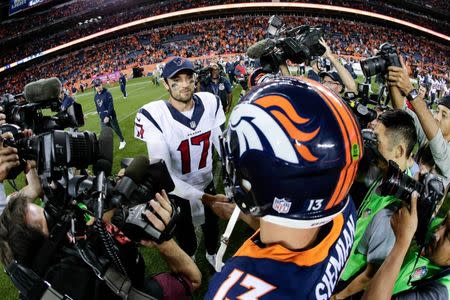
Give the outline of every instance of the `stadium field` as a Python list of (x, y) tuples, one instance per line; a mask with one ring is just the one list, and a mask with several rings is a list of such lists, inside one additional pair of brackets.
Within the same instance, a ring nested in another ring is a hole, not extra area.
[[(158, 86), (153, 85), (148, 77), (129, 80), (127, 83), (127, 89), (128, 95), (127, 100), (123, 98), (118, 85), (106, 86), (111, 92), (113, 96), (115, 108), (121, 129), (127, 143), (126, 147), (122, 150), (118, 150), (119, 141), (118, 137), (114, 133), (114, 154), (113, 173), (119, 171), (121, 159), (127, 157), (133, 157), (140, 154), (147, 155), (146, 144), (133, 137), (134, 131), (134, 119), (137, 111), (140, 107), (149, 102), (160, 99), (168, 99), (168, 94), (162, 84)], [(78, 93), (75, 95), (76, 101), (82, 104), (85, 117), (85, 126), (79, 130), (87, 130), (99, 133), (100, 129), (99, 117), (98, 117), (93, 99), (94, 93), (93, 89), (89, 89), (83, 93)], [(205, 252), (201, 238), (201, 231), (199, 231), (199, 237), (200, 245), (196, 255), (196, 261), (202, 273), (202, 285), (195, 293), (192, 298), (195, 299), (202, 299), (207, 289), (209, 278), (214, 272), (206, 260), (204, 254)], [(166, 264), (159, 256), (158, 252), (154, 249), (141, 248), (141, 252), (146, 262), (146, 274), (154, 274), (167, 270)], [(18, 293), (8, 277), (4, 272), (0, 272), (0, 299), (5, 300), (18, 299)], [(233, 254), (246, 238), (250, 235), (252, 231), (248, 229), (246, 225), (238, 224), (232, 236), (233, 241), (227, 252), (227, 257)], [(240, 88), (236, 87), (233, 92), (234, 96), (234, 103), (239, 98)], [(17, 185), (20, 189), (24, 184), (23, 175), (16, 180)], [(219, 193), (223, 191), (222, 185), (219, 178), (215, 183)], [(5, 184), (6, 192), (9, 195), (13, 190), (9, 184)], [(221, 221), (221, 226), (223, 232), (226, 221)]]

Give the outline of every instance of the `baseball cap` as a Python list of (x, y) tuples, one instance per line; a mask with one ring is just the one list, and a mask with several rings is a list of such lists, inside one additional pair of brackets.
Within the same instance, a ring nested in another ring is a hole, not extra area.
[(102, 85), (102, 83), (101, 79), (97, 78), (93, 80), (93, 85), (96, 87)]
[(169, 61), (167, 62), (163, 69), (162, 76), (164, 79), (171, 78), (179, 72), (183, 70), (190, 70), (195, 73), (195, 69), (193, 64), (188, 59), (180, 57), (176, 56), (178, 57), (174, 57)]
[(319, 75), (322, 79), (326, 76), (329, 76), (334, 81), (336, 81), (340, 83), (340, 85), (344, 86), (343, 82), (341, 78), (337, 72), (336, 71), (332, 71), (330, 72), (320, 72)]
[(438, 105), (442, 105), (448, 108), (449, 110), (450, 108), (450, 95), (449, 95), (442, 97), (437, 103)]

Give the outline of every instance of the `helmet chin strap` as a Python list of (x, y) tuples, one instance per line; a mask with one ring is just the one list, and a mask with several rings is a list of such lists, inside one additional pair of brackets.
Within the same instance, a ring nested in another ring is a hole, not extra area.
[(334, 214), (322, 218), (310, 220), (304, 220), (290, 219), (282, 217), (275, 216), (269, 215), (262, 217), (262, 220), (278, 225), (296, 229), (306, 229), (315, 228), (326, 224), (331, 221), (345, 209), (350, 201), (350, 197), (347, 197), (345, 205), (343, 208)]
[(239, 217), (240, 211), (239, 206), (238, 208), (237, 204), (230, 218), (226, 228), (224, 232), (221, 237), (220, 246), (216, 256), (215, 267), (216, 272), (220, 272), (224, 263), (223, 262), (223, 257), (228, 245), (231, 234)]

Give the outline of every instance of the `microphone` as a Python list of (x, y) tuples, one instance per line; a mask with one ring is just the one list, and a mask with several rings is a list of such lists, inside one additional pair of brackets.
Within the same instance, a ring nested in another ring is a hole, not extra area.
[(24, 95), (27, 102), (32, 103), (47, 102), (45, 101), (55, 100), (59, 99), (62, 87), (61, 81), (55, 77), (46, 79), (42, 79), (27, 84), (24, 89)]
[(132, 194), (138, 187), (138, 185), (143, 184), (146, 178), (149, 177), (150, 162), (148, 158), (144, 156), (136, 156), (133, 160), (127, 168), (126, 168), (124, 176), (118, 183), (115, 188), (113, 197), (111, 199), (111, 205), (114, 207), (119, 207), (125, 201), (130, 199)]
[(93, 168), (94, 174), (98, 175), (102, 171), (105, 173), (106, 177), (111, 175), (112, 166), (113, 160), (113, 130), (109, 127), (104, 127), (101, 131), (98, 141), (99, 151), (97, 158), (97, 162), (94, 164)]
[(248, 57), (253, 59), (257, 59), (264, 55), (269, 53), (276, 45), (275, 41), (271, 39), (264, 39), (262, 40), (257, 42), (248, 48), (246, 53)]
[(96, 175), (96, 191), (99, 193), (97, 201), (97, 217), (100, 221), (102, 216), (103, 210), (103, 205), (107, 192), (108, 185), (107, 178), (111, 174), (113, 157), (113, 134), (112, 129), (108, 127), (104, 127), (101, 131), (98, 141), (98, 145), (99, 151), (97, 156), (97, 160), (93, 167), (94, 174)]

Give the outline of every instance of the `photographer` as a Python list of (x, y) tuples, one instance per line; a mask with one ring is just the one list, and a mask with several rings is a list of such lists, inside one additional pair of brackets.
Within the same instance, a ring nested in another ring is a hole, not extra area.
[(367, 300), (372, 299), (380, 300), (387, 299), (413, 299), (417, 300), (422, 299), (448, 299), (450, 294), (450, 277), (448, 273), (448, 269), (450, 265), (450, 241), (449, 237), (450, 227), (450, 219), (448, 213), (446, 219), (442, 222), (440, 227), (434, 232), (432, 245), (426, 248), (425, 252), (416, 261), (417, 255), (417, 249), (411, 243), (418, 224), (417, 203), (419, 194), (415, 191), (412, 195), (410, 208), (404, 207), (397, 211), (391, 219), (391, 224), (396, 240), (391, 252), (386, 258), (384, 262), (373, 278), (368, 288), (364, 294), (363, 299)]
[(232, 101), (232, 88), (230, 83), (226, 77), (221, 74), (222, 72), (221, 67), (216, 63), (211, 63), (209, 67), (210, 76), (208, 76), (205, 80), (201, 82), (200, 91), (205, 92), (209, 92), (215, 95), (220, 99), (225, 112), (226, 112), (230, 109)]
[(319, 64), (320, 64), (320, 59), (319, 57), (315, 57), (315, 59), (309, 60), (309, 65), (311, 68), (307, 73), (307, 78), (320, 82), (320, 78), (319, 74), (321, 71)]
[[(16, 260), (27, 267), (36, 259), (36, 249), (43, 245), (49, 237), (49, 226), (47, 220), (47, 215), (42, 207), (32, 203), (39, 192), (40, 185), (36, 175), (28, 186), (12, 196), (5, 210), (0, 217), (0, 258), (5, 267), (9, 266), (12, 261)], [(140, 241), (143, 246), (157, 248), (169, 267), (172, 273), (162, 273), (145, 280), (144, 272), (145, 268), (143, 260), (134, 244), (123, 238), (116, 243), (119, 248), (119, 255), (131, 280), (133, 287), (157, 299), (186, 299), (189, 294), (200, 285), (201, 273), (186, 253), (184, 253), (172, 239), (168, 241), (158, 244), (148, 241)], [(90, 267), (79, 256), (78, 252), (73, 249), (70, 242), (66, 241), (62, 249), (58, 250), (52, 259), (51, 263), (43, 275), (44, 279), (49, 282), (56, 291), (63, 293), (75, 299), (119, 299), (106, 285), (104, 281), (99, 281)], [(156, 229), (163, 231), (170, 220), (172, 207), (164, 191), (149, 202), (154, 212), (145, 211), (145, 215), (148, 220)], [(112, 212), (104, 214), (104, 221), (109, 223)], [(74, 239), (82, 239), (87, 237), (77, 236)]]
[[(411, 83), (405, 66), (401, 57), (400, 58), (403, 67), (389, 66), (387, 78), (392, 98), (394, 108), (404, 108), (406, 112), (413, 117), (418, 137), (419, 144), (422, 145), (428, 141), (435, 162), (440, 174), (445, 177), (446, 183), (450, 183), (450, 96), (445, 96), (438, 101), (437, 112), (434, 116), (429, 110), (424, 99), (424, 95), (416, 90)], [(406, 96), (414, 111), (405, 107), (404, 95)]]
[[(394, 240), (386, 235), (384, 231), (377, 229), (387, 224), (383, 224), (383, 217), (386, 212), (382, 209), (394, 204), (398, 204), (400, 200), (393, 196), (383, 196), (379, 195), (377, 190), (383, 181), (381, 175), (371, 185), (359, 208), (355, 234), (355, 238), (350, 257), (343, 273), (334, 299), (343, 299), (360, 292), (365, 289), (379, 266), (387, 255), (392, 247)], [(375, 125), (374, 132), (377, 139), (375, 143), (377, 150), (385, 161), (393, 160), (404, 173), (407, 170), (408, 160), (417, 140), (413, 119), (408, 114), (401, 110), (390, 110), (383, 113), (378, 117), (378, 121)]]
[(247, 70), (245, 66), (244, 60), (241, 58), (238, 63), (235, 67), (234, 70), (234, 74), (237, 81), (241, 86), (242, 88), (241, 94), (242, 96), (245, 95), (248, 89), (247, 76)]
[(16, 167), (20, 164), (18, 155), (17, 154), (17, 149), (12, 147), (3, 147), (3, 140), (10, 137), (10, 133), (4, 133), (0, 138), (0, 214), (7, 204), (8, 200), (4, 190), (3, 181), (7, 178), (9, 170)]
[[(9, 170), (19, 165), (19, 159), (17, 153), (17, 149), (12, 147), (4, 147), (3, 142), (5, 138), (11, 138), (11, 133), (5, 133), (0, 136), (0, 213), (2, 212), (7, 203), (7, 198), (4, 190), (3, 181), (7, 178)], [(6, 114), (0, 113), (0, 125), (5, 124), (6, 120)], [(0, 112), (3, 111), (3, 107), (0, 107)]]
[[(343, 92), (344, 90), (348, 92), (357, 92), (357, 86), (349, 71), (341, 64), (332, 52), (330, 48), (322, 37), (318, 42), (325, 48), (325, 52), (323, 57), (329, 60), (334, 68), (336, 69), (338, 76), (330, 77), (334, 83), (332, 86), (337, 86), (337, 84), (342, 85), (344, 89), (341, 89), (339, 93)], [(324, 76), (321, 76), (323, 82), (325, 80)], [(333, 88), (333, 90), (337, 90), (337, 88)]]

